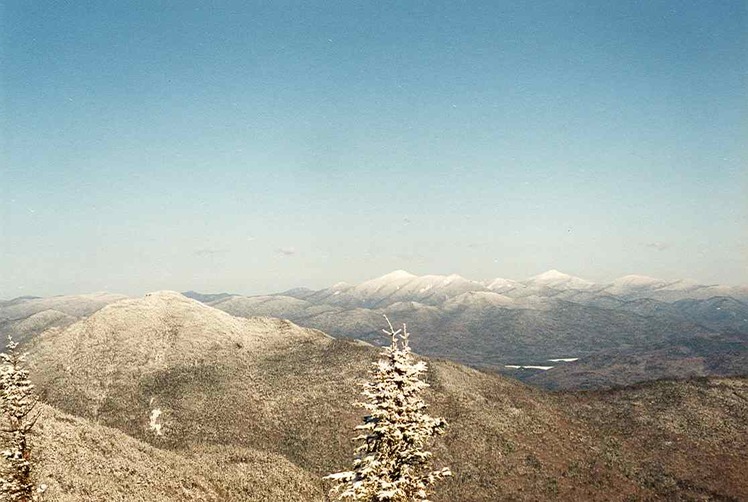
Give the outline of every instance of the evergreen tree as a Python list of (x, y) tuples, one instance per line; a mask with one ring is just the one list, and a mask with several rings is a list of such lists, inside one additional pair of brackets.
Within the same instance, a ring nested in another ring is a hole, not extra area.
[(357, 404), (370, 412), (356, 429), (362, 433), (353, 439), (361, 443), (357, 448), (352, 470), (329, 475), (325, 478), (339, 483), (330, 493), (339, 500), (375, 502), (426, 502), (430, 487), (438, 480), (451, 474), (448, 468), (432, 471), (430, 465), (432, 454), (424, 449), (426, 444), (433, 436), (443, 434), (447, 425), (443, 419), (430, 417), (424, 410), (427, 406), (421, 397), (421, 392), (429, 385), (419, 378), (427, 369), (425, 362), (415, 362), (409, 346), (409, 337), (405, 324), (401, 330), (395, 330), (387, 318), (389, 329), (383, 330), (391, 339), (391, 344), (383, 349), (380, 360), (373, 365), (370, 381), (365, 383), (363, 393), (367, 401)]
[(0, 355), (0, 409), (4, 423), (0, 427), (4, 441), (4, 449), (0, 454), (4, 458), (3, 475), (0, 481), (0, 499), (15, 502), (28, 502), (35, 499), (34, 488), (31, 478), (30, 446), (28, 436), (39, 415), (35, 410), (37, 402), (33, 386), (28, 377), (28, 372), (25, 368), (25, 354), (18, 352), (18, 345), (9, 335), (6, 351)]

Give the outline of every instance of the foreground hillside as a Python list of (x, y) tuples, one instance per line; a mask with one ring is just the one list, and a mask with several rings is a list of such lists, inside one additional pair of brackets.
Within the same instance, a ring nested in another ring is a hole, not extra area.
[[(358, 399), (359, 385), (379, 350), (365, 343), (334, 339), (318, 331), (301, 328), (287, 321), (263, 318), (240, 319), (175, 293), (163, 292), (115, 303), (64, 329), (53, 329), (36, 338), (30, 346), (33, 375), (44, 400), (66, 412), (125, 433), (115, 441), (141, 441), (189, 462), (195, 451), (210, 447), (212, 463), (233, 477), (230, 466), (252, 456), (235, 454), (237, 448), (285, 461), (265, 466), (278, 477), (298, 480), (284, 484), (288, 499), (315, 500), (313, 493), (325, 492), (320, 476), (348, 467), (352, 454), (352, 431), (363, 413), (349, 404)], [(428, 398), (434, 414), (446, 417), (451, 429), (434, 447), (437, 464), (451, 466), (455, 476), (441, 486), (434, 501), (559, 500), (643, 500), (657, 498), (705, 500), (748, 499), (748, 458), (745, 432), (748, 428), (748, 390), (743, 379), (667, 383), (604, 394), (550, 394), (514, 381), (444, 361), (430, 361)], [(157, 436), (148, 426), (152, 409), (162, 411), (163, 436)], [(258, 473), (250, 461), (238, 471)], [(190, 473), (188, 465), (173, 463), (175, 470)]]
[(180, 454), (158, 448), (128, 436), (118, 430), (99, 425), (61, 412), (49, 406), (42, 406), (42, 417), (35, 427), (32, 439), (37, 466), (37, 478), (48, 486), (44, 500), (51, 502), (98, 501), (267, 501), (298, 501), (321, 500), (323, 496), (317, 480), (279, 455), (243, 448), (230, 448), (229, 453), (205, 446)]
[[(621, 437), (632, 450), (649, 451), (646, 459), (633, 475), (638, 476), (665, 492), (670, 492), (669, 498), (687, 495), (695, 499), (732, 500), (746, 500), (748, 488), (746, 454), (748, 448), (748, 379), (697, 379), (685, 382), (663, 381), (628, 388), (582, 395), (582, 405), (573, 408), (574, 417), (592, 424), (612, 442)], [(614, 454), (608, 461), (621, 462)], [(623, 469), (631, 468), (622, 464)]]

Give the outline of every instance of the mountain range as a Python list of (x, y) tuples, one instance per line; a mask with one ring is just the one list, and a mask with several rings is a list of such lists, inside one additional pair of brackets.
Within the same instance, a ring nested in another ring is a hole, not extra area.
[[(352, 404), (360, 399), (361, 384), (380, 349), (362, 341), (342, 339), (277, 318), (236, 316), (170, 291), (114, 301), (83, 319), (30, 336), (26, 341), (32, 378), (45, 405), (34, 436), (40, 481), (48, 484), (47, 500), (210, 500), (323, 501), (328, 487), (322, 476), (351, 466), (354, 427), (361, 422), (363, 411)], [(433, 415), (445, 417), (449, 431), (432, 446), (435, 464), (450, 466), (455, 476), (439, 485), (433, 501), (566, 500), (745, 500), (748, 496), (748, 380), (739, 377), (662, 381), (613, 390), (549, 393), (506, 377), (445, 360), (428, 359), (426, 400)], [(160, 418), (159, 429), (152, 427), (154, 415)]]
[(476, 367), (507, 373), (526, 381), (549, 388), (602, 388), (661, 378), (746, 374), (748, 365), (748, 288), (700, 284), (689, 281), (663, 281), (643, 276), (627, 275), (608, 284), (598, 284), (553, 270), (520, 282), (501, 278), (476, 282), (456, 275), (417, 276), (401, 270), (355, 285), (340, 283), (321, 290), (298, 288), (277, 294), (256, 296), (222, 295), (213, 298), (193, 293), (186, 294), (238, 317), (269, 316), (285, 318), (303, 326), (319, 329), (338, 337), (348, 337), (381, 344), (380, 328), (383, 314), (412, 326), (414, 349), (425, 356), (442, 357)]
[[(189, 291), (185, 295), (238, 317), (266, 316), (281, 318), (343, 338), (353, 338), (376, 344), (384, 343), (380, 330), (384, 314), (396, 322), (405, 322), (411, 327), (413, 348), (422, 355), (448, 359), (478, 368), (503, 373), (547, 389), (599, 389), (663, 378), (742, 375), (748, 373), (748, 288), (700, 284), (688, 280), (666, 281), (638, 275), (625, 276), (607, 284), (598, 284), (554, 270), (520, 281), (499, 278), (482, 281), (469, 280), (455, 274), (417, 276), (401, 270), (358, 284), (338, 283), (320, 290), (298, 288), (275, 294), (247, 296), (226, 293), (208, 294)], [(94, 294), (45, 298), (25, 297), (0, 302), (0, 334), (4, 343), (7, 333), (22, 341), (53, 327), (66, 327), (111, 303), (127, 298), (122, 295), (98, 293)]]

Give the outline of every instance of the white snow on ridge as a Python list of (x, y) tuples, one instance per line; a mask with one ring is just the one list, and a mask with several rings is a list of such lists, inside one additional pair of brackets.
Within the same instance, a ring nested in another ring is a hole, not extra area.
[(396, 291), (401, 286), (418, 277), (403, 270), (398, 270), (383, 276), (366, 281), (353, 287), (352, 290), (360, 293), (369, 294), (376, 293), (382, 291)]
[(628, 275), (615, 279), (612, 283), (612, 285), (622, 287), (633, 287), (656, 286), (660, 286), (666, 284), (666, 282), (662, 280), (647, 276), (641, 275)]
[(686, 295), (694, 295), (693, 298), (706, 298), (723, 294), (730, 295), (733, 291), (725, 291), (720, 286), (704, 285), (692, 280), (676, 280), (668, 281), (640, 275), (627, 275), (612, 282), (605, 290), (612, 294), (650, 294), (659, 295), (654, 297), (661, 300), (670, 301), (689, 297)]
[(548, 271), (530, 278), (526, 283), (533, 285), (545, 286), (549, 287), (567, 289), (587, 289), (592, 287), (595, 285), (593, 282), (577, 277), (566, 274), (554, 269)]
[(632, 293), (646, 291), (650, 291), (658, 289), (668, 285), (668, 282), (663, 280), (647, 276), (639, 275), (628, 275), (616, 279), (604, 289), (611, 294)]
[(529, 279), (539, 282), (544, 282), (573, 279), (573, 276), (561, 272), (555, 269), (552, 269), (545, 272), (532, 277)]
[(686, 279), (687, 280), (680, 280), (672, 282), (662, 287), (661, 289), (665, 290), (680, 291), (684, 291), (706, 287), (708, 286), (702, 285), (695, 281)]
[[(444, 275), (415, 275), (403, 270), (396, 270), (385, 275), (354, 285), (338, 283), (323, 291), (330, 297), (336, 296), (339, 300), (348, 301), (393, 302), (407, 300), (415, 300), (429, 304), (457, 297), (467, 292), (490, 292), (506, 296), (514, 300), (514, 308), (535, 308), (547, 303), (547, 299), (554, 294), (559, 294), (558, 298), (583, 301), (585, 297), (572, 296), (578, 294), (620, 295), (625, 298), (649, 297), (664, 301), (673, 301), (684, 298), (706, 299), (712, 296), (734, 296), (738, 298), (748, 297), (748, 288), (704, 285), (689, 280), (667, 281), (643, 275), (627, 275), (606, 283), (596, 283), (552, 269), (522, 281), (500, 278), (483, 281), (470, 280), (456, 274)], [(477, 295), (469, 299), (486, 301), (490, 298)], [(501, 301), (510, 304), (504, 297)]]
[(415, 278), (419, 284), (423, 284), (429, 287), (435, 287), (448, 285), (454, 282), (463, 281), (468, 281), (468, 280), (456, 274), (452, 274), (447, 276), (441, 275), (426, 275)]
[(364, 287), (373, 285), (380, 286), (400, 287), (413, 292), (419, 291), (425, 292), (434, 289), (442, 288), (457, 283), (472, 282), (456, 274), (452, 274), (448, 276), (440, 275), (432, 275), (416, 276), (405, 272), (399, 271), (365, 282), (355, 288), (358, 289), (363, 289)]
[(555, 359), (549, 359), (548, 362), (573, 362), (578, 360), (580, 358), (559, 358)]
[[(372, 279), (372, 281), (380, 281), (385, 282), (394, 280), (413, 279), (419, 277), (406, 271), (401, 269), (397, 270), (375, 279)], [(371, 282), (370, 280), (366, 282)]]
[(513, 280), (501, 278), (497, 278), (490, 281), (486, 281), (485, 286), (490, 290), (502, 290), (504, 291), (516, 288), (521, 286), (518, 282)]
[(397, 270), (384, 276), (369, 280), (348, 289), (344, 292), (357, 298), (365, 298), (380, 301), (384, 299), (391, 301), (398, 301), (398, 299), (420, 299), (433, 298), (442, 294), (447, 298), (465, 291), (486, 289), (483, 285), (477, 282), (468, 280), (456, 274), (446, 275), (431, 275), (417, 276), (401, 270)]

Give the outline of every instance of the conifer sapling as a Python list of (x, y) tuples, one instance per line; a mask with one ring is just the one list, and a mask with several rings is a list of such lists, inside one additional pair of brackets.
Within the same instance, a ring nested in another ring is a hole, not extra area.
[(444, 433), (447, 425), (443, 419), (430, 417), (424, 410), (427, 406), (420, 395), (429, 385), (419, 378), (428, 369), (424, 361), (415, 361), (409, 346), (409, 336), (405, 325), (396, 331), (386, 317), (389, 327), (383, 331), (392, 339), (390, 345), (384, 348), (379, 359), (370, 371), (370, 381), (366, 382), (362, 394), (367, 400), (357, 404), (370, 412), (356, 429), (362, 433), (353, 440), (361, 442), (357, 448), (352, 470), (329, 475), (325, 478), (337, 481), (337, 485), (330, 493), (339, 500), (378, 502), (426, 502), (430, 487), (438, 480), (451, 474), (449, 467), (431, 471), (431, 452), (425, 450), (426, 443), (433, 437)]

